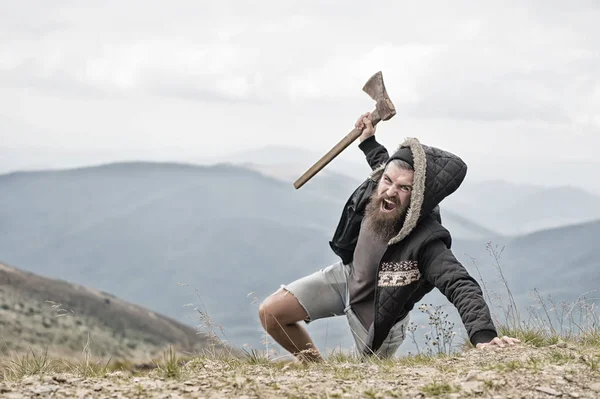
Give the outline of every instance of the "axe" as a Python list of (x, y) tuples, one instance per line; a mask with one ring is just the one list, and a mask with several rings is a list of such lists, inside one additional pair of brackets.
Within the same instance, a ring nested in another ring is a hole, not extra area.
[[(388, 96), (384, 83), (381, 71), (379, 71), (370, 78), (363, 87), (363, 91), (367, 93), (376, 103), (375, 109), (371, 114), (372, 125), (374, 126), (382, 120), (388, 120), (396, 114), (395, 108)], [(362, 129), (355, 128), (349, 133), (328, 152), (311, 167), (299, 178), (294, 182), (294, 186), (297, 190), (309, 180), (328, 164), (361, 135)]]

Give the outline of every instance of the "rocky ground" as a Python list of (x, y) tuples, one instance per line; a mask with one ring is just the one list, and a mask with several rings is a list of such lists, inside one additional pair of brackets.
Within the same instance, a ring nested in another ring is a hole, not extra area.
[(242, 360), (231, 359), (219, 360), (208, 357), (195, 358), (181, 366), (165, 363), (157, 368), (141, 374), (123, 371), (112, 371), (93, 377), (86, 377), (79, 374), (49, 371), (38, 375), (15, 378), (8, 376), (0, 385), (0, 396), (4, 398), (38, 398), (42, 397), (71, 398), (297, 398), (460, 398), (464, 397), (495, 398), (600, 398), (600, 349), (596, 347), (585, 347), (562, 344), (541, 348), (524, 345), (483, 351), (474, 349), (455, 356), (442, 358), (408, 357), (390, 361), (371, 361), (361, 362), (340, 356), (324, 363), (305, 366), (294, 363), (268, 361), (258, 358)]

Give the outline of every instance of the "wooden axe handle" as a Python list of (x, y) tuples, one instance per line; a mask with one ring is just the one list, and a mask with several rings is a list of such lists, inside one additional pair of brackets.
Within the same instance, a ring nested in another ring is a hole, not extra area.
[[(355, 128), (350, 132), (341, 140), (328, 152), (320, 159), (300, 177), (294, 182), (294, 186), (297, 190), (304, 185), (309, 180), (328, 164), (345, 149), (357, 139), (362, 134), (362, 129)], [(376, 108), (371, 114), (372, 125), (374, 126), (381, 121), (378, 110)]]

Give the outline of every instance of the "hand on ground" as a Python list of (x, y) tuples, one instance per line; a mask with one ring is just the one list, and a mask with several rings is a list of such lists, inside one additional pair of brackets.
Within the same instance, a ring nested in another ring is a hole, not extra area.
[(497, 337), (495, 338), (491, 341), (487, 343), (480, 343), (476, 345), (477, 350), (478, 349), (484, 349), (492, 347), (498, 347), (513, 346), (516, 344), (520, 343), (521, 341), (515, 338), (507, 337), (508, 336), (504, 336), (502, 337)]

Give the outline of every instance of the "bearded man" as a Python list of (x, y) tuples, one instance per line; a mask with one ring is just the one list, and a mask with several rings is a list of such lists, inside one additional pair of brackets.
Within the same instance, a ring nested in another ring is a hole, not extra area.
[(333, 316), (346, 316), (359, 354), (366, 356), (392, 357), (405, 338), (410, 312), (418, 301), (435, 288), (439, 289), (457, 309), (468, 333), (470, 342), (478, 348), (512, 345), (521, 341), (507, 337), (499, 338), (480, 286), (451, 252), (451, 235), (441, 222), (439, 203), (458, 189), (466, 175), (467, 167), (461, 158), (449, 152), (421, 144), (416, 138), (409, 138), (390, 156), (385, 148), (375, 140), (375, 129), (372, 124), (370, 113), (362, 114), (354, 125), (362, 131), (359, 145), (373, 171), (369, 177), (355, 190), (344, 206), (340, 222), (329, 244), (340, 261), (282, 287), (267, 298), (258, 309), (262, 326), (273, 339), (302, 362), (319, 361), (323, 359), (306, 330), (301, 324)]

